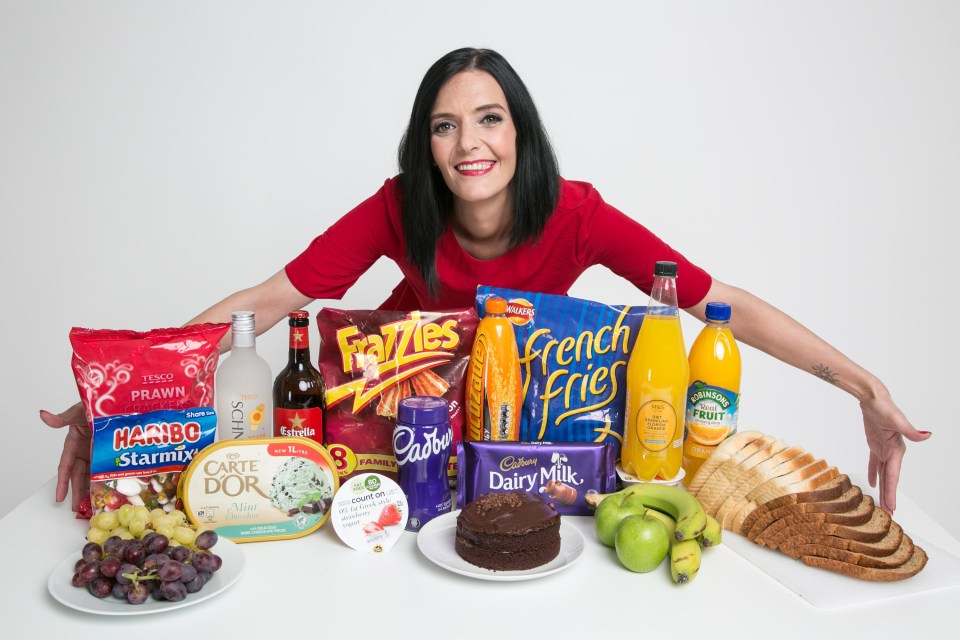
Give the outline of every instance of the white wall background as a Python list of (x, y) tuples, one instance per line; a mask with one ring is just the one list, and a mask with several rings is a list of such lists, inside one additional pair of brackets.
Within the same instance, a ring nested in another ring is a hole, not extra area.
[[(76, 401), (67, 335), (71, 326), (142, 329), (181, 324), (223, 296), (273, 274), (337, 217), (376, 190), (395, 170), (395, 153), (419, 79), (434, 59), (459, 46), (485, 46), (504, 53), (531, 88), (553, 139), (566, 177), (593, 182), (608, 201), (640, 220), (719, 278), (750, 290), (795, 316), (885, 381), (907, 415), (933, 438), (908, 449), (900, 488), (960, 537), (956, 492), (960, 449), (953, 378), (960, 351), (949, 328), (956, 323), (957, 240), (960, 187), (960, 4), (928, 1), (814, 2), (381, 2), (92, 2), (0, 0), (0, 265), (2, 285), (0, 384), (6, 438), (0, 466), (0, 514), (6, 513), (53, 475), (63, 435), (40, 424), (37, 409), (61, 410)], [(761, 429), (799, 443), (851, 473), (864, 475), (867, 456), (857, 401), (819, 380), (745, 347), (741, 428)], [(646, 296), (599, 267), (584, 275), (570, 294), (608, 302), (643, 304)], [(380, 262), (337, 306), (362, 309), (379, 304), (399, 278), (395, 265)], [(277, 372), (286, 358), (285, 328), (261, 337), (260, 349)], [(684, 326), (689, 345), (700, 326), (691, 319)]]

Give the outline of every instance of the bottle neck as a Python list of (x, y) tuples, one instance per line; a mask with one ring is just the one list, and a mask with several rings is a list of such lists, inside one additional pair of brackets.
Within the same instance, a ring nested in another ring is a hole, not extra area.
[(255, 346), (256, 335), (252, 332), (238, 332), (234, 331), (232, 335), (232, 349), (250, 349), (255, 351), (256, 344)]
[(647, 315), (666, 315), (679, 316), (678, 309), (678, 301), (675, 278), (662, 276), (655, 277), (650, 296), (650, 301), (647, 308)]
[(304, 364), (309, 363), (310, 359), (309, 336), (308, 326), (304, 324), (303, 326), (291, 324), (289, 334), (289, 341), (288, 362), (291, 364)]

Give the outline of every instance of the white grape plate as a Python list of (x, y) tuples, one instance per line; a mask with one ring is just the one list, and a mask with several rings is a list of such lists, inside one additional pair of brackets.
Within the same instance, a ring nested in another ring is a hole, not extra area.
[(118, 616), (141, 615), (176, 609), (194, 605), (219, 595), (234, 584), (239, 578), (244, 570), (245, 560), (244, 554), (237, 544), (221, 536), (212, 551), (221, 557), (223, 561), (221, 569), (213, 574), (209, 582), (198, 592), (189, 595), (181, 602), (159, 601), (150, 597), (141, 605), (132, 605), (111, 595), (101, 599), (91, 595), (85, 587), (74, 587), (71, 583), (74, 572), (74, 565), (80, 556), (78, 552), (73, 553), (62, 561), (53, 571), (48, 580), (48, 590), (52, 597), (67, 607), (93, 614)]
[(417, 535), (417, 544), (422, 554), (429, 560), (448, 571), (472, 578), (495, 581), (517, 581), (534, 579), (548, 576), (568, 568), (578, 560), (584, 550), (585, 539), (582, 533), (574, 525), (561, 521), (559, 533), (561, 540), (559, 555), (544, 565), (529, 570), (511, 571), (494, 571), (475, 566), (462, 559), (455, 551), (456, 521), (459, 510), (435, 518), (424, 525)]

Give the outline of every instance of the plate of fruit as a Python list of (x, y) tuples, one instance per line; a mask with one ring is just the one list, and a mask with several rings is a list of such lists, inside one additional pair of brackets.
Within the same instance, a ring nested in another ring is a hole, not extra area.
[(243, 572), (245, 557), (237, 544), (219, 537), (213, 530), (198, 530), (187, 522), (184, 513), (177, 511), (167, 512), (126, 505), (117, 511), (100, 513), (92, 518), (87, 540), (80, 551), (65, 558), (53, 571), (48, 580), (48, 590), (56, 600), (73, 609), (101, 615), (140, 615), (190, 606), (217, 596), (234, 584)]

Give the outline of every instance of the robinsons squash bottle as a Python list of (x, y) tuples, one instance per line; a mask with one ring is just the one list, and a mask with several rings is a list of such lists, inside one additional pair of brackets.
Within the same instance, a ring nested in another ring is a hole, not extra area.
[(218, 424), (218, 440), (229, 440), (250, 438), (273, 437), (273, 404), (271, 395), (272, 375), (268, 364), (256, 353), (254, 312), (249, 311), (240, 311), (232, 313), (232, 347), (228, 356), (222, 363), (216, 375), (216, 401)]
[(706, 305), (705, 315), (707, 323), (692, 345), (689, 356), (690, 374), (686, 406), (686, 432), (683, 448), (684, 483), (688, 484), (705, 459), (728, 437), (736, 433), (740, 394), (741, 362), (738, 346), (728, 326), (731, 315), (731, 305), (719, 302), (711, 302)]
[(681, 467), (684, 412), (689, 374), (689, 367), (681, 329), (676, 286), (677, 266), (674, 262), (660, 261), (655, 264), (654, 278), (649, 304), (628, 362), (624, 435), (621, 462), (624, 471), (644, 481), (673, 479), (679, 474)]

